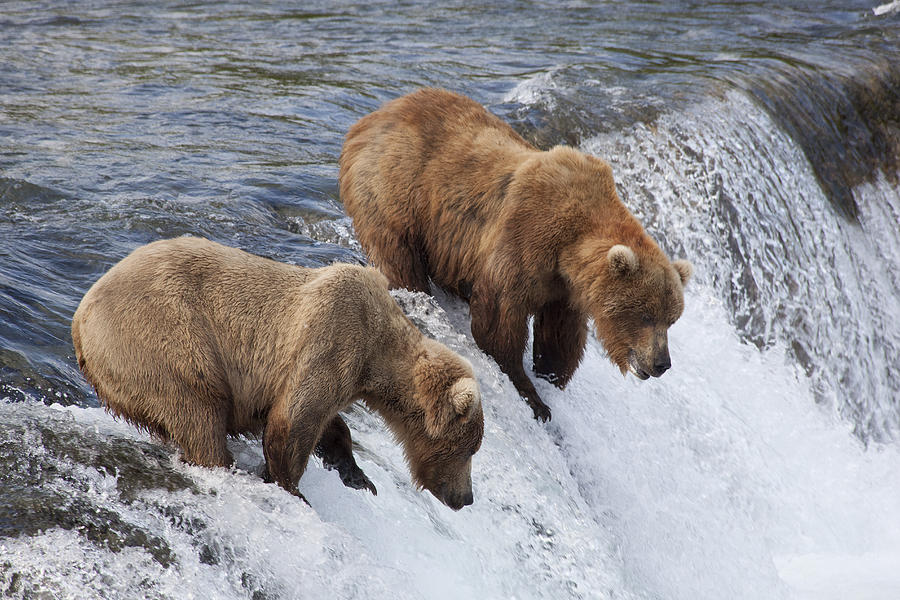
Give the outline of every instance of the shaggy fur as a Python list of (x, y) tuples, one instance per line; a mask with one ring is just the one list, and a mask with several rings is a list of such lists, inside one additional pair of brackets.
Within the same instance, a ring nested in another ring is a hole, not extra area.
[(683, 286), (692, 271), (687, 261), (670, 261), (618, 198), (610, 166), (605, 161), (561, 145), (543, 153), (530, 145), (503, 122), (471, 99), (442, 90), (423, 89), (388, 103), (356, 123), (347, 134), (340, 160), (340, 195), (361, 242), (373, 264), (385, 273), (391, 286), (429, 292), (429, 280), (470, 302), (473, 336), (481, 348), (492, 356), (532, 407), (537, 418), (548, 419), (551, 411), (541, 400), (522, 365), (529, 316), (534, 316), (534, 367), (537, 374), (564, 388), (582, 358), (589, 317), (614, 364), (641, 377), (658, 376), (668, 368), (667, 329), (683, 311)]
[(337, 414), (359, 397), (380, 414), (404, 447), (415, 482), (455, 510), (472, 502), (471, 458), (481, 444), (483, 421), (479, 391), (469, 363), (442, 345), (423, 336), (390, 297), (384, 276), (374, 269), (350, 265), (309, 269), (278, 263), (200, 238), (184, 238), (155, 242), (137, 249), (97, 281), (84, 297), (73, 318), (72, 333), (79, 366), (109, 410), (180, 445), (188, 462), (209, 466), (226, 466), (233, 460), (226, 446), (226, 434), (261, 433), (268, 475), (292, 494), (317, 443), (327, 466), (337, 467), (348, 486), (374, 488), (353, 460), (349, 430)]

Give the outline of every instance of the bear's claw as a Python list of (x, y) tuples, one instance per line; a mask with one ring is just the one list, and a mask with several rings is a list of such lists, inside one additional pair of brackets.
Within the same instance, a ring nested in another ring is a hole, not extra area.
[(552, 417), (550, 408), (546, 404), (539, 400), (526, 400), (533, 411), (535, 419), (541, 422), (548, 422)]
[(371, 481), (355, 462), (355, 461), (343, 459), (342, 460), (330, 461), (323, 460), (323, 465), (327, 470), (337, 470), (343, 484), (347, 487), (355, 489), (368, 489), (372, 494), (377, 496), (377, 489)]
[[(264, 464), (261, 472), (260, 476), (265, 483), (270, 484), (278, 484), (271, 475), (267, 464)], [(312, 506), (302, 493), (299, 492), (299, 489), (295, 488), (289, 491), (290, 494), (297, 497), (309, 506)]]
[(371, 481), (362, 470), (355, 466), (355, 469), (348, 471), (338, 471), (341, 479), (345, 486), (355, 489), (368, 489), (372, 494), (377, 496), (377, 489)]

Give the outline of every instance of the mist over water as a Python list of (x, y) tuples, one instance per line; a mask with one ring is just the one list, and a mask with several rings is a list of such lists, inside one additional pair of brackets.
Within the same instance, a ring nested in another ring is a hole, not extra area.
[[(310, 3), (95, 3), (7, 2), (0, 7), (0, 595), (11, 598), (466, 598), (894, 600), (900, 596), (900, 385), (894, 375), (900, 366), (900, 71), (900, 16), (861, 2), (691, 5), (683, 3)], [(393, 294), (417, 325), (473, 362), (483, 393), (486, 438), (473, 463), (474, 504), (456, 514), (412, 486), (402, 452), (376, 415), (356, 405), (347, 414), (360, 464), (378, 487), (378, 496), (347, 489), (314, 458), (299, 485), (311, 507), (259, 478), (264, 460), (258, 439), (233, 439), (234, 469), (205, 469), (183, 465), (176, 450), (107, 415), (76, 368), (68, 327), (76, 305), (93, 281), (136, 246), (165, 236), (202, 235), (259, 254), (305, 266), (366, 261), (336, 192), (337, 159), (345, 129), (382, 102), (425, 84), (457, 90), (478, 99), (541, 148), (567, 142), (611, 162), (621, 197), (670, 256), (694, 262), (684, 315), (669, 332), (673, 369), (656, 381), (622, 377), (595, 339), (565, 392), (537, 380), (554, 420), (539, 425), (507, 379), (471, 340), (467, 306), (437, 291), (434, 297), (400, 291)]]

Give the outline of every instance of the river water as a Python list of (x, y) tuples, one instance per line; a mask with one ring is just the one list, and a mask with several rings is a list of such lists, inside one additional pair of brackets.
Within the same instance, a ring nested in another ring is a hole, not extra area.
[[(611, 2), (450, 2), (0, 2), (0, 596), (14, 598), (341, 598), (900, 599), (900, 283), (900, 13), (872, 2), (615, 3)], [(75, 367), (69, 329), (72, 313), (90, 284), (135, 246), (160, 238), (192, 233), (303, 266), (365, 261), (336, 191), (337, 160), (346, 128), (383, 102), (426, 84), (470, 94), (542, 148), (568, 142), (611, 162), (622, 198), (669, 254), (695, 263), (684, 315), (669, 333), (673, 370), (654, 382), (623, 378), (592, 339), (581, 367), (564, 393), (537, 381), (555, 419), (539, 425), (494, 364), (472, 343), (466, 307), (452, 298), (395, 293), (419, 327), (472, 360), (485, 399), (486, 437), (473, 467), (476, 504), (456, 514), (411, 487), (401, 452), (376, 416), (357, 405), (348, 414), (361, 465), (380, 490), (377, 497), (347, 489), (314, 459), (299, 485), (311, 508), (258, 478), (263, 458), (258, 440), (234, 439), (234, 470), (183, 466), (174, 450), (107, 416)]]

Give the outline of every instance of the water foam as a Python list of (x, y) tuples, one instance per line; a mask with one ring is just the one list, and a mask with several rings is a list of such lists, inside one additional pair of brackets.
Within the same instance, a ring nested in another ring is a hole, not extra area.
[[(823, 586), (822, 571), (800, 572), (795, 567), (813, 555), (836, 561), (842, 556), (891, 558), (900, 548), (897, 502), (900, 484), (894, 465), (900, 456), (893, 446), (867, 452), (844, 424), (816, 405), (808, 378), (786, 360), (782, 345), (762, 351), (740, 340), (728, 322), (727, 313), (711, 289), (700, 286), (688, 295), (686, 314), (671, 330), (670, 345), (674, 368), (660, 380), (641, 383), (613, 374), (595, 343), (590, 346), (586, 361), (566, 392), (553, 399), (553, 430), (586, 499), (617, 536), (630, 588), (644, 591), (650, 598), (801, 598), (804, 590)], [(884, 586), (873, 590), (871, 580), (847, 578), (844, 597), (892, 598), (900, 579), (895, 570), (879, 569)]]
[(547, 103), (548, 110), (553, 107), (553, 100), (551, 92), (559, 87), (554, 78), (555, 73), (562, 67), (557, 66), (547, 71), (540, 72), (520, 82), (502, 97), (502, 102), (507, 103), (519, 103), (525, 105), (532, 105), (540, 103)]

